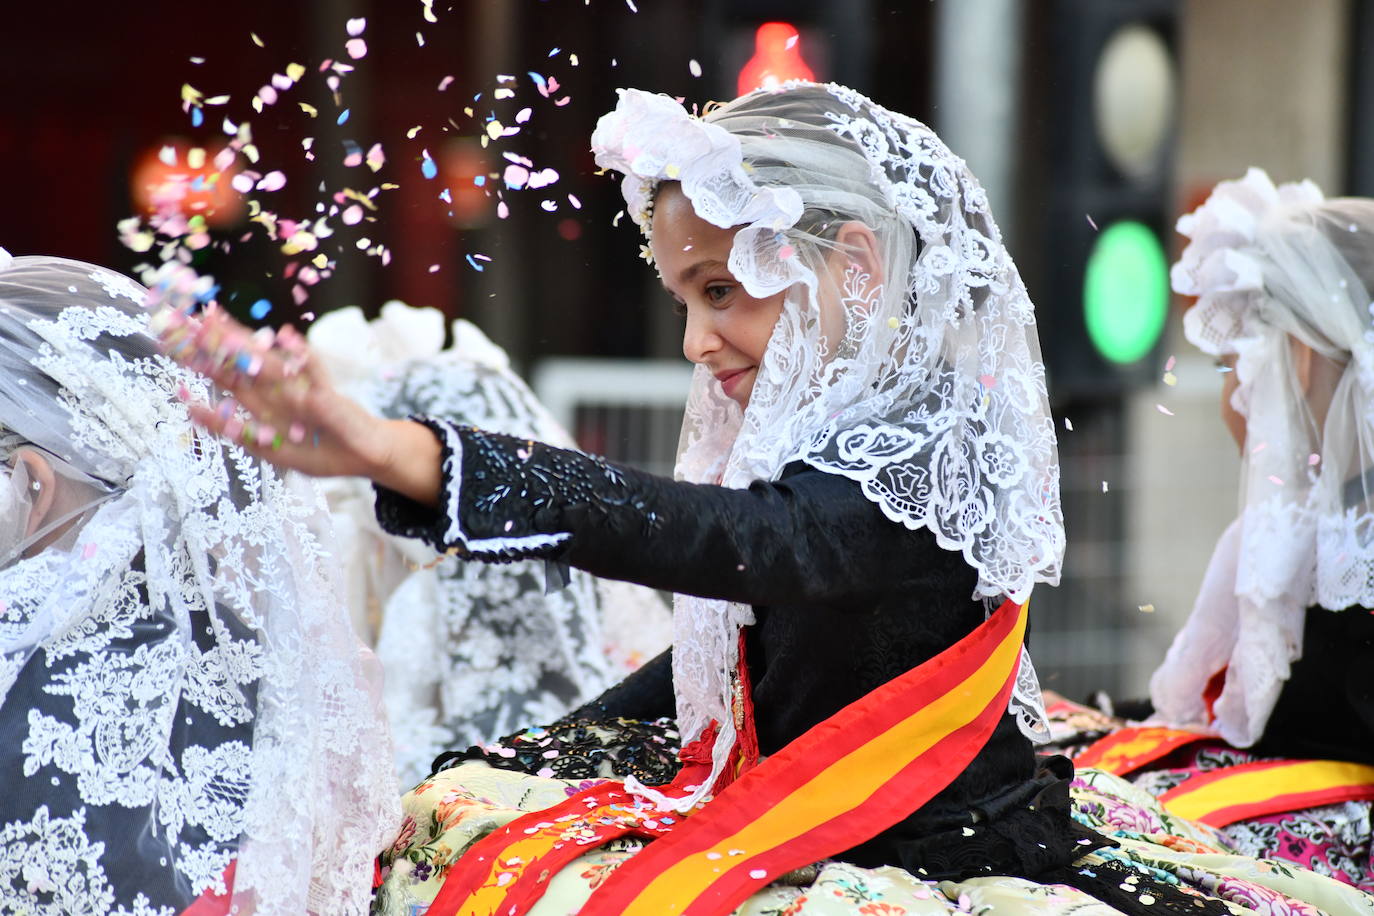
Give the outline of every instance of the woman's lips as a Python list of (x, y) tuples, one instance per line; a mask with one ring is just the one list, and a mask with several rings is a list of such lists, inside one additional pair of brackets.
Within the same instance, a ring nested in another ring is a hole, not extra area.
[(735, 390), (739, 387), (747, 373), (754, 367), (748, 367), (740, 369), (718, 373), (716, 377), (721, 386), (724, 393), (727, 397), (733, 397)]

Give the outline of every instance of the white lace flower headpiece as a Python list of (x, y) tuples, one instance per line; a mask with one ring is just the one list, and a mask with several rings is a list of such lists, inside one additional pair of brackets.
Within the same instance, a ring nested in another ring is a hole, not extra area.
[[(648, 223), (654, 190), (663, 181), (678, 181), (697, 216), (718, 227), (735, 229), (727, 267), (749, 295), (758, 298), (786, 292), (745, 411), (726, 397), (710, 372), (698, 366), (687, 406), (676, 472), (682, 479), (738, 487), (776, 478), (794, 461), (851, 479), (887, 518), (910, 529), (928, 528), (942, 548), (959, 553), (978, 575), (976, 598), (1026, 597), (1035, 582), (1057, 582), (1064, 544), (1056, 448), (1032, 306), (975, 177), (929, 128), (841, 86), (793, 83), (747, 95), (696, 118), (669, 97), (623, 89), (616, 110), (600, 119), (592, 143), (598, 165), (624, 172), (623, 193), (636, 222)], [(680, 726), (691, 741), (713, 720), (721, 724), (713, 757), (719, 771), (734, 741), (729, 678), (738, 658), (738, 627), (753, 621), (750, 607), (678, 595), (675, 605), (674, 667)], [(836, 242), (838, 227), (853, 220), (873, 231), (884, 276), (881, 282), (859, 268)], [(1018, 711), (1028, 731), (1034, 725), (1033, 675), (1026, 675)]]
[[(691, 115), (676, 101), (664, 95), (633, 89), (620, 89), (617, 108), (600, 119), (591, 140), (598, 167), (623, 172), (622, 191), (630, 217), (650, 240), (653, 194), (661, 181), (678, 181), (700, 217), (721, 228), (742, 227), (728, 265), (752, 297), (763, 298), (812, 277), (804, 264), (783, 254), (788, 245), (784, 231), (795, 226), (804, 209), (800, 195), (789, 187), (760, 187), (748, 174), (740, 140), (719, 126)], [(736, 255), (762, 243), (776, 255), (773, 271), (748, 270)]]
[[(1374, 200), (1326, 198), (1312, 181), (1275, 185), (1264, 171), (1253, 167), (1239, 180), (1221, 182), (1200, 209), (1179, 219), (1178, 230), (1190, 240), (1172, 272), (1174, 290), (1199, 298), (1183, 319), (1186, 337), (1207, 354), (1235, 357), (1236, 387), (1230, 403), (1247, 421), (1241, 453), (1241, 511), (1233, 530), (1219, 545), (1194, 612), (1151, 684), (1156, 708), (1176, 722), (1202, 722), (1206, 711), (1202, 697), (1209, 679), (1225, 671), (1225, 685), (1213, 708), (1218, 731), (1235, 745), (1248, 746), (1260, 737), (1292, 663), (1301, 656), (1303, 623), (1309, 605), (1337, 610), (1374, 603), (1374, 407), (1374, 303)], [(1298, 372), (1294, 341), (1308, 346), (1328, 371)]]

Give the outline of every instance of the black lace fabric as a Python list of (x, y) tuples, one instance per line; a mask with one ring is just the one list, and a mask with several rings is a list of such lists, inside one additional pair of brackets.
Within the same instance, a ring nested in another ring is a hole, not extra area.
[(1152, 916), (1234, 916), (1234, 912), (1222, 899), (1203, 895), (1181, 885), (1172, 884), (1115, 859), (1098, 859), (1090, 862), (1049, 870), (1039, 876), (1040, 882), (1066, 885), (1086, 893), (1119, 912)]
[(492, 744), (440, 755), (434, 762), (434, 773), (466, 761), (481, 761), (497, 768), (568, 780), (635, 777), (648, 786), (664, 785), (675, 777), (680, 767), (677, 755), (680, 748), (679, 736), (673, 719), (666, 718), (650, 721), (623, 719), (593, 719), (568, 717), (547, 727), (530, 729), (498, 740)]

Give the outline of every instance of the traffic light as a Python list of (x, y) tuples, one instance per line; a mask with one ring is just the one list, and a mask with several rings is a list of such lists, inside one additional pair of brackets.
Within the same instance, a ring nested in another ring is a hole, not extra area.
[(1046, 46), (1039, 101), (1048, 114), (1040, 151), (1040, 219), (1027, 236), (1038, 240), (1041, 283), (1031, 291), (1040, 307), (1042, 342), (1052, 389), (1057, 396), (1110, 395), (1153, 379), (1169, 306), (1168, 257), (1166, 247), (1171, 213), (1169, 180), (1173, 161), (1177, 84), (1175, 43), (1177, 0), (1050, 0)]

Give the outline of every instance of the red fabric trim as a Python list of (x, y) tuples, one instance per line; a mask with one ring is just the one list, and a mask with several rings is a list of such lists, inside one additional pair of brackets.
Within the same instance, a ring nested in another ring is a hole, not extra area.
[[(586, 912), (620, 913), (656, 876), (686, 855), (703, 852), (730, 836), (846, 754), (896, 725), (915, 711), (949, 692), (982, 666), (1017, 624), (1020, 608), (1009, 601), (968, 636), (925, 663), (869, 693), (811, 729), (759, 765), (668, 836), (653, 843), (612, 873), (587, 901)], [(995, 700), (970, 723), (940, 740), (866, 801), (782, 847), (762, 853), (722, 875), (707, 896), (689, 905), (684, 914), (726, 912), (751, 892), (786, 871), (852, 847), (900, 821), (952, 781), (985, 744), (1005, 708), (1017, 672), (1014, 666)], [(765, 878), (749, 878), (749, 870), (765, 869)]]
[(222, 875), (222, 880), (226, 889), (226, 894), (217, 894), (210, 890), (203, 893), (185, 909), (181, 912), (180, 916), (226, 916), (230, 910), (236, 864), (236, 860), (232, 860), (226, 867)]

